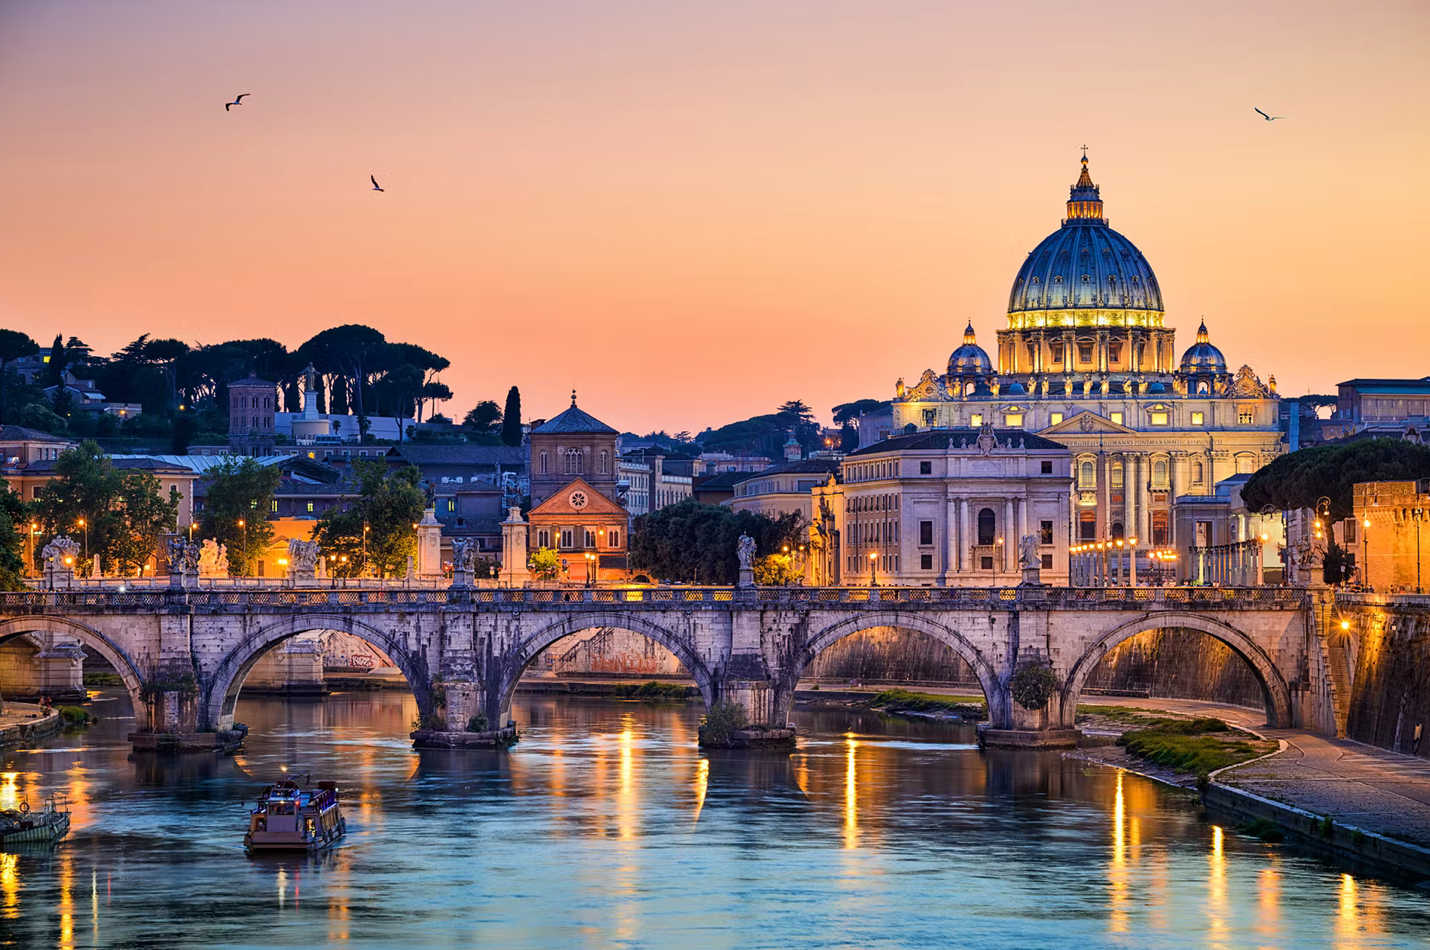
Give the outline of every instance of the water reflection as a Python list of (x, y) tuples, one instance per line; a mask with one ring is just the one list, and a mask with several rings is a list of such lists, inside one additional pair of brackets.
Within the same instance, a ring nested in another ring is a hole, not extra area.
[[(898, 720), (842, 709), (796, 710), (802, 744), (794, 754), (703, 754), (693, 746), (698, 707), (546, 697), (516, 703), (526, 734), (512, 752), (412, 752), (404, 732), (416, 709), (409, 697), (391, 693), (342, 695), (317, 704), (243, 699), (238, 715), (253, 731), (240, 757), (169, 761), (130, 757), (119, 721), (57, 740), (0, 773), (0, 805), (64, 790), (87, 817), (57, 852), (0, 854), (0, 929), (21, 946), (411, 946), (481, 943), (501, 947), (774, 946), (1390, 946), (1430, 941), (1430, 907), (1424, 894), (1329, 871), (1317, 861), (1203, 823), (1187, 798), (1130, 775), (1053, 755), (980, 754), (966, 726)], [(342, 779), (350, 832), (343, 847), (320, 856), (247, 859), (240, 844), (246, 805), (283, 768)]]

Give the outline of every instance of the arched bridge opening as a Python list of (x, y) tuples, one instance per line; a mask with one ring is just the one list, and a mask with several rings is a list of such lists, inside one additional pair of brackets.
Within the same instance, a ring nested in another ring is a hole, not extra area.
[(1072, 728), (1077, 706), (1088, 687), (1099, 693), (1145, 695), (1151, 698), (1175, 698), (1213, 701), (1229, 705), (1255, 705), (1264, 708), (1268, 726), (1288, 727), (1293, 719), (1290, 686), (1270, 655), (1251, 636), (1216, 618), (1191, 614), (1142, 617), (1123, 624), (1099, 636), (1071, 666), (1062, 688), (1063, 726)]
[[(424, 656), (412, 652), (403, 641), (382, 629), (351, 616), (318, 614), (286, 617), (258, 627), (241, 638), (203, 678), (205, 684), (201, 697), (201, 724), (220, 730), (232, 728), (238, 700), (245, 683), (263, 658), (301, 635), (319, 634), (313, 641), (319, 652), (307, 662), (322, 665), (321, 634), (336, 632), (370, 645), (381, 657), (389, 659), (401, 673), (416, 702), (418, 718), (425, 718), (436, 713), (430, 673)], [(402, 731), (407, 731), (409, 723), (401, 723)]]
[[(7, 659), (33, 663), (42, 659), (44, 640), (77, 641), (85, 652), (101, 657), (119, 678), (141, 729), (148, 725), (143, 698), (144, 673), (139, 663), (121, 646), (99, 629), (68, 618), (39, 616), (16, 617), (0, 623), (0, 650), (8, 654)], [(29, 672), (17, 667), (11, 672), (17, 676), (37, 675), (43, 678), (44, 674), (32, 665)], [(23, 689), (24, 696), (34, 691), (45, 692), (47, 684), (42, 680)], [(22, 691), (13, 689), (20, 683), (7, 680), (6, 686), (11, 688), (10, 696)], [(76, 672), (83, 676), (82, 657), (75, 657), (73, 661), (82, 664)], [(81, 692), (83, 682), (81, 677), (79, 684)]]

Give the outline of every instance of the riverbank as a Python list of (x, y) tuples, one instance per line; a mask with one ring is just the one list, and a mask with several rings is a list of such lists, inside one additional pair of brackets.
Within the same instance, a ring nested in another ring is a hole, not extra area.
[(30, 745), (62, 732), (64, 723), (57, 709), (42, 709), (39, 705), (6, 701), (4, 711), (0, 716), (0, 748), (11, 748)]

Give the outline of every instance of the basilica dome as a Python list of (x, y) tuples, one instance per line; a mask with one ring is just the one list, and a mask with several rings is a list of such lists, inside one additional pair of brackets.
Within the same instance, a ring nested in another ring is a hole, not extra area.
[(1209, 336), (1204, 320), (1199, 327), (1194, 345), (1188, 348), (1182, 357), (1180, 365), (1181, 371), (1186, 374), (1225, 374), (1227, 370), (1224, 357), (1220, 350), (1209, 342)]
[(948, 376), (982, 376), (991, 375), (993, 371), (992, 363), (987, 353), (977, 344), (971, 321), (966, 328), (961, 346), (954, 350), (949, 359), (948, 368)]
[(1035, 326), (1130, 324), (1160, 326), (1164, 308), (1158, 282), (1147, 259), (1133, 243), (1106, 223), (1099, 187), (1091, 181), (1084, 154), (1080, 177), (1070, 191), (1066, 217), (1058, 228), (1031, 251), (1017, 273), (1009, 298), (1010, 325)]

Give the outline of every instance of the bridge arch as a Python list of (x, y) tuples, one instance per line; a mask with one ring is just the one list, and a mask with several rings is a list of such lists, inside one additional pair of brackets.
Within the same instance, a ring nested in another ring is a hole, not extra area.
[(419, 715), (426, 715), (433, 712), (430, 676), (424, 659), (412, 655), (402, 641), (381, 629), (350, 616), (331, 614), (301, 614), (283, 618), (260, 627), (243, 637), (205, 678), (201, 707), (202, 722), (217, 730), (232, 727), (235, 706), (243, 684), (253, 667), (264, 654), (281, 642), (303, 633), (330, 630), (340, 631), (358, 637), (385, 653), (402, 672), (416, 699)]
[(1144, 616), (1123, 624), (1105, 633), (1090, 645), (1069, 671), (1062, 690), (1062, 708), (1065, 727), (1072, 728), (1078, 700), (1088, 677), (1106, 655), (1123, 642), (1139, 634), (1161, 629), (1178, 628), (1200, 631), (1222, 642), (1246, 662), (1262, 687), (1269, 723), (1275, 727), (1290, 727), (1292, 720), (1290, 690), (1285, 679), (1270, 656), (1250, 637), (1223, 621), (1194, 613), (1171, 612)]
[(48, 633), (72, 637), (101, 655), (113, 666), (130, 695), (137, 722), (143, 726), (145, 705), (142, 698), (143, 674), (139, 665), (124, 649), (99, 630), (71, 619), (51, 616), (27, 616), (0, 621), (0, 645), (16, 638), (38, 633)]
[(606, 627), (622, 629), (640, 634), (670, 651), (685, 667), (697, 684), (707, 708), (715, 702), (718, 690), (715, 676), (700, 656), (683, 637), (633, 612), (594, 610), (567, 615), (535, 630), (521, 639), (506, 659), (497, 679), (498, 687), (488, 695), (488, 716), (495, 722), (505, 722), (517, 684), (525, 670), (539, 654), (561, 639), (587, 629)]
[(822, 652), (840, 640), (852, 635), (872, 629), (891, 628), (921, 633), (947, 646), (971, 667), (982, 689), (992, 722), (1002, 722), (1005, 689), (988, 656), (964, 635), (943, 623), (911, 612), (893, 611), (877, 611), (862, 614), (832, 623), (808, 639), (794, 657), (788, 672), (777, 685), (776, 707), (786, 713), (792, 703), (794, 690), (805, 671)]

